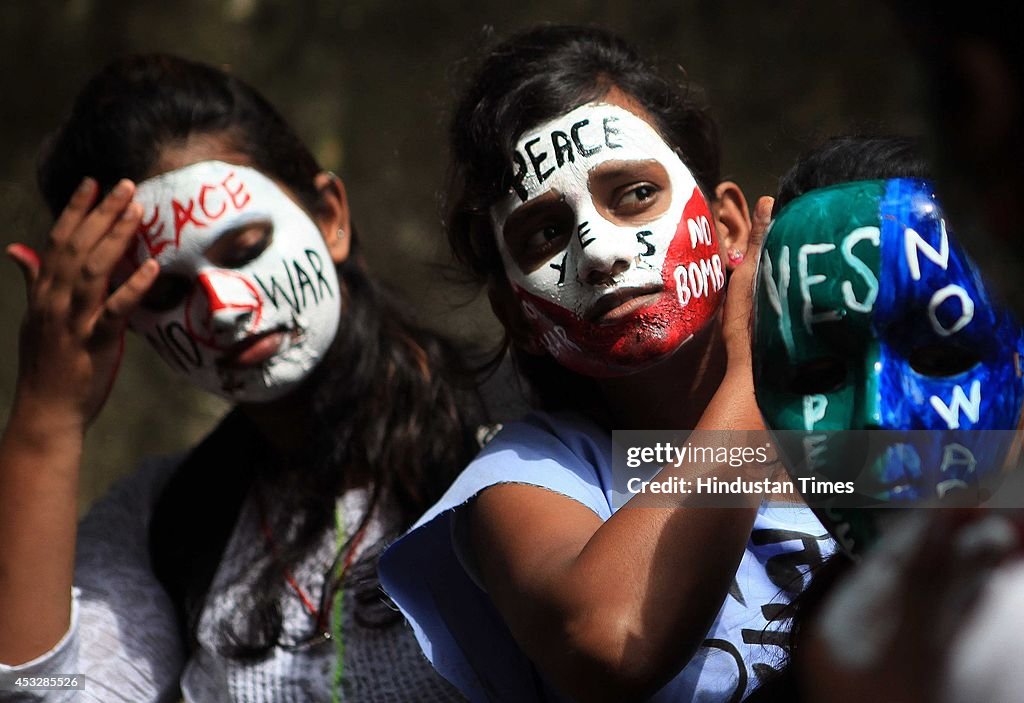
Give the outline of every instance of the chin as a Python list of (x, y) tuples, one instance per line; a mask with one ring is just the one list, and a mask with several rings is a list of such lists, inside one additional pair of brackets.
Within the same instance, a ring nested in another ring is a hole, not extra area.
[(217, 374), (220, 382), (216, 388), (207, 388), (213, 393), (229, 401), (237, 403), (256, 404), (272, 402), (281, 399), (297, 389), (308, 376), (310, 368), (292, 363), (282, 363), (279, 356), (260, 366), (242, 369), (227, 369)]
[(695, 338), (693, 334), (687, 334), (671, 329), (637, 328), (630, 331), (618, 339), (610, 347), (581, 344), (582, 352), (555, 358), (562, 365), (577, 373), (594, 378), (615, 378), (628, 376), (648, 370), (666, 361)]

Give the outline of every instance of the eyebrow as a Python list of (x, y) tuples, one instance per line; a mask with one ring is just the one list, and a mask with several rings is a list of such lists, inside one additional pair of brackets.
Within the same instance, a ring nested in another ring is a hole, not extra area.
[(551, 189), (515, 209), (506, 220), (503, 227), (502, 236), (508, 231), (530, 223), (532, 219), (538, 217), (551, 205), (563, 201), (564, 197), (558, 189)]
[(663, 164), (657, 159), (612, 160), (606, 161), (591, 168), (588, 174), (588, 187), (595, 177), (600, 178), (615, 178), (623, 175), (627, 175), (641, 169), (656, 167), (665, 168)]

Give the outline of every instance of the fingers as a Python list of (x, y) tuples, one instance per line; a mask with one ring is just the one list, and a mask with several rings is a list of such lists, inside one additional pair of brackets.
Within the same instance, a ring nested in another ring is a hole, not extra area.
[[(762, 196), (757, 202), (754, 209), (753, 216), (752, 228), (748, 247), (752, 247), (755, 254), (759, 251), (761, 243), (771, 221), (774, 202), (774, 198), (767, 196)], [(752, 258), (750, 254), (749, 248), (747, 258)]]
[(47, 273), (47, 260), (52, 260), (52, 272), (55, 285), (61, 287), (71, 284), (80, 276), (83, 257), (87, 255), (99, 239), (108, 233), (130, 203), (134, 190), (134, 183), (122, 178), (92, 211), (78, 221), (77, 225), (70, 233), (58, 232), (56, 227), (51, 232), (49, 252), (43, 265), (43, 274)]
[(96, 180), (86, 177), (81, 183), (71, 197), (68, 203), (55, 223), (50, 235), (51, 243), (62, 242), (68, 239), (88, 213), (94, 202), (98, 192)]
[(143, 298), (159, 274), (159, 263), (154, 259), (147, 259), (122, 285), (109, 296), (96, 322), (94, 337), (95, 343), (102, 343), (119, 336), (125, 328), (129, 317), (137, 308)]
[(40, 261), (39, 255), (32, 249), (24, 244), (16, 243), (10, 245), (5, 249), (8, 256), (19, 268), (24, 276), (26, 287), (26, 295), (30, 300), (32, 290), (39, 275)]
[(142, 214), (142, 206), (137, 203), (130, 203), (124, 210), (106, 235), (99, 240), (88, 254), (81, 266), (79, 275), (76, 281), (73, 299), (77, 308), (84, 311), (92, 311), (101, 303), (108, 292), (109, 283), (112, 272), (134, 239)]

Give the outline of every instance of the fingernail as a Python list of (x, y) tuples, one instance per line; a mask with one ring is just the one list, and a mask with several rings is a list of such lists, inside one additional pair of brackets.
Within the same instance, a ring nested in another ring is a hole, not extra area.
[(6, 247), (5, 252), (10, 259), (20, 267), (24, 260), (29, 260), (34, 266), (39, 266), (39, 256), (32, 248), (20, 243), (12, 243)]
[(141, 214), (141, 207), (136, 203), (130, 203), (126, 209), (121, 213), (120, 219), (128, 221), (127, 220), (137, 219)]
[(131, 185), (130, 181), (124, 180), (118, 182), (113, 190), (113, 194), (119, 197), (127, 195), (130, 191)]
[(89, 177), (85, 177), (81, 182), (77, 189), (77, 193), (84, 195), (92, 189), (94, 183), (93, 179)]

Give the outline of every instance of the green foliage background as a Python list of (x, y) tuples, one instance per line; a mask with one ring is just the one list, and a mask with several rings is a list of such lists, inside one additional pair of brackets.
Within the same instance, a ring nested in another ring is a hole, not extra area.
[[(443, 273), (448, 261), (439, 223), (437, 197), (445, 171), (444, 124), (466, 62), (494, 33), (501, 36), (541, 21), (597, 24), (620, 32), (650, 54), (682, 67), (690, 78), (703, 86), (723, 129), (725, 174), (742, 184), (752, 203), (758, 194), (774, 192), (776, 181), (801, 151), (828, 135), (860, 131), (916, 134), (922, 130), (917, 69), (884, 8), (872, 2), (655, 0), (639, 3), (605, 0), (440, 0), (386, 3), (369, 0), (10, 0), (0, 5), (0, 243), (41, 241), (50, 222), (33, 187), (34, 165), (40, 142), (59, 123), (82, 83), (113, 56), (136, 51), (170, 51), (226, 67), (257, 86), (292, 120), (326, 167), (343, 176), (372, 268), (405, 294), (419, 316), (433, 326), (479, 343), (494, 341), (498, 331), (484, 300)], [(180, 383), (144, 345), (131, 338), (127, 359), (108, 407), (90, 432), (83, 475), (82, 508), (145, 454), (183, 450), (211, 426), (227, 406)], [(18, 321), (25, 305), (21, 279), (13, 264), (0, 263), (0, 410), (5, 418), (15, 390)]]

